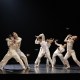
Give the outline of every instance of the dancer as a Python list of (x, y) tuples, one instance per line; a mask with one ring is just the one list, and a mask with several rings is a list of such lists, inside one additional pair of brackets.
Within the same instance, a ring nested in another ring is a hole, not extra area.
[(30, 69), (27, 58), (24, 54), (20, 49), (22, 38), (18, 36), (19, 35), (15, 32), (13, 32), (13, 37), (15, 38), (16, 50), (18, 54), (23, 61), (25, 65), (26, 68), (29, 69)]
[(0, 63), (0, 68), (2, 71), (4, 67), (11, 58), (13, 58), (18, 62), (20, 63), (23, 69), (26, 69), (24, 65), (22, 60), (21, 60), (19, 56), (15, 50), (15, 46), (14, 39), (11, 35), (9, 38), (6, 38), (7, 44), (9, 48), (9, 49), (7, 53), (4, 57)]
[[(54, 41), (54, 39), (53, 38), (49, 38), (51, 39), (46, 39), (46, 42), (49, 49), (51, 45)], [(45, 53), (43, 53), (45, 58), (47, 58), (46, 61), (46, 66), (49, 66), (49, 59), (48, 59), (46, 54), (44, 50), (43, 52)], [(41, 62), (37, 63), (40, 64), (40, 63)], [(42, 49), (41, 48), (41, 50), (42, 50)], [(49, 53), (49, 55), (50, 55), (50, 54)]]
[[(54, 39), (52, 38), (48, 39), (46, 39), (47, 45), (49, 49), (51, 45), (54, 41)], [(46, 66), (49, 66), (49, 61), (45, 53), (45, 57), (47, 58), (46, 61)]]
[[(35, 63), (35, 67), (39, 67), (40, 61), (41, 63), (41, 58), (44, 54), (45, 52), (42, 48), (41, 46), (39, 52), (37, 59), (36, 59)], [(42, 40), (43, 41), (45, 41), (45, 35), (43, 33), (38, 36), (34, 36), (36, 37), (35, 44), (40, 44), (40, 41), (38, 40), (39, 36)], [(40, 58), (38, 58), (39, 57), (40, 55)]]
[(57, 40), (55, 40), (55, 45), (59, 46), (58, 47), (55, 51), (52, 56), (53, 66), (55, 66), (56, 61), (56, 57), (57, 55), (65, 66), (64, 59), (64, 58), (62, 54), (65, 50), (66, 44), (61, 45), (63, 44), (59, 44), (58, 45)]
[(48, 46), (47, 47), (47, 42), (45, 41), (45, 37), (43, 33), (38, 36), (35, 37), (37, 37), (35, 41), (35, 44), (40, 44), (41, 45), (39, 53), (37, 58), (35, 62), (35, 67), (38, 67), (40, 62), (41, 58), (46, 54), (47, 57), (50, 62), (52, 67), (53, 67), (53, 64), (50, 56), (50, 52)]
[(67, 52), (64, 57), (65, 62), (67, 66), (66, 68), (70, 68), (70, 65), (68, 61), (68, 58), (71, 56), (77, 65), (80, 67), (80, 63), (77, 58), (76, 55), (75, 50), (74, 52), (73, 45), (74, 43), (77, 38), (77, 36), (73, 36), (69, 34), (65, 39), (64, 42), (68, 43), (67, 44)]

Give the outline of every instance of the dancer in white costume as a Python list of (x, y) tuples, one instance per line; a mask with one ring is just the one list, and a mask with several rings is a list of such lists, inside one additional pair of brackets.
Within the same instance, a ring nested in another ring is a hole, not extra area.
[[(50, 48), (51, 45), (54, 41), (55, 40), (51, 38), (46, 40), (48, 48)], [(49, 61), (47, 57), (46, 57), (46, 53), (45, 56), (47, 59), (46, 60), (46, 66), (49, 66)]]
[(37, 58), (35, 62), (35, 67), (39, 66), (40, 61), (42, 57), (46, 54), (46, 56), (50, 62), (52, 67), (53, 67), (53, 64), (50, 56), (50, 52), (48, 46), (47, 47), (47, 42), (45, 41), (45, 37), (43, 33), (38, 36), (37, 37), (35, 41), (35, 44), (40, 44), (41, 45), (39, 53)]
[(20, 57), (23, 61), (25, 65), (26, 69), (30, 69), (27, 58), (25, 55), (20, 49), (22, 38), (18, 36), (19, 35), (15, 32), (13, 32), (13, 37), (15, 38), (16, 50), (16, 51)]
[[(35, 67), (38, 67), (41, 61), (41, 59), (38, 59), (39, 55), (40, 57), (44, 55), (45, 52), (42, 48), (41, 46), (39, 52), (38, 56), (35, 62)], [(45, 35), (43, 33), (38, 36), (34, 36), (36, 37), (35, 44), (40, 44), (40, 42), (38, 39), (40, 36), (42, 40), (41, 41), (45, 41)]]
[(61, 45), (63, 44), (59, 44), (58, 45), (57, 40), (55, 40), (55, 45), (59, 46), (58, 47), (55, 51), (52, 56), (53, 66), (55, 66), (56, 61), (56, 57), (57, 55), (65, 66), (64, 62), (64, 58), (62, 54), (65, 50), (66, 44)]
[[(54, 41), (54, 39), (50, 38), (51, 39), (46, 39), (46, 42), (49, 49), (51, 45)], [(46, 61), (46, 66), (49, 66), (49, 59), (48, 59), (46, 54), (44, 50), (43, 53), (44, 55), (45, 53), (44, 57), (47, 58)], [(43, 50), (42, 48), (40, 51)], [(37, 64), (40, 64), (40, 60), (39, 63)]]
[(71, 56), (77, 65), (80, 67), (80, 63), (77, 58), (76, 55), (75, 50), (74, 52), (73, 45), (74, 43), (77, 38), (77, 36), (73, 36), (69, 34), (65, 39), (64, 42), (68, 43), (67, 44), (67, 52), (64, 57), (65, 62), (67, 66), (67, 68), (70, 68), (69, 61), (68, 63), (68, 58)]
[(14, 39), (11, 35), (10, 38), (6, 38), (7, 44), (9, 48), (9, 49), (7, 53), (4, 57), (0, 63), (0, 69), (4, 70), (3, 69), (4, 67), (11, 58), (13, 58), (18, 62), (19, 62), (23, 69), (26, 69), (23, 62), (20, 58), (16, 51), (15, 50), (15, 45), (16, 47), (14, 40)]

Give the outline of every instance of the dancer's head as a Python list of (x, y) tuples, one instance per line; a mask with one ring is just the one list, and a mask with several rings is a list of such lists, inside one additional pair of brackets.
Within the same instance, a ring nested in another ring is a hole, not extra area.
[(18, 36), (19, 35), (15, 32), (14, 32), (11, 34), (15, 37), (13, 38), (17, 38)]
[(41, 42), (42, 42), (42, 37), (38, 37), (37, 40)]
[(54, 39), (50, 38), (51, 39), (47, 39), (46, 41), (51, 44), (52, 42), (53, 44)]
[(71, 39), (72, 37), (72, 35), (70, 34), (68, 34), (68, 39)]
[(14, 40), (14, 37), (11, 35), (9, 35), (9, 39)]

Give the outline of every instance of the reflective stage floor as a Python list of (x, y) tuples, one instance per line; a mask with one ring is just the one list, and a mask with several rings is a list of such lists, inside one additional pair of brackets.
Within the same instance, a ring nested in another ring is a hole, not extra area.
[(21, 66), (16, 64), (9, 64), (11, 65), (6, 65), (4, 68), (4, 70), (0, 70), (0, 74), (61, 74), (66, 73), (64, 74), (73, 73), (80, 73), (80, 68), (77, 66), (72, 66), (72, 64), (70, 69), (66, 69), (62, 66), (64, 65), (56, 65), (56, 67), (54, 68), (46, 67), (46, 65), (44, 64), (40, 64), (39, 68), (34, 68), (34, 64), (29, 64), (30, 66), (30, 70), (22, 70)]

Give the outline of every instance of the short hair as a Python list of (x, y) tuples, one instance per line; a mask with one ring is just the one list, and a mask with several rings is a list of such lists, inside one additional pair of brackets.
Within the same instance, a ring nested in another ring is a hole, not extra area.
[(42, 37), (38, 37), (37, 39), (42, 39)]
[(10, 33), (9, 38), (10, 40), (12, 36), (13, 37)]
[(18, 37), (18, 34), (15, 32), (11, 33), (14, 35), (15, 33)]
[(18, 35), (16, 32), (13, 32), (14, 35), (14, 33)]

